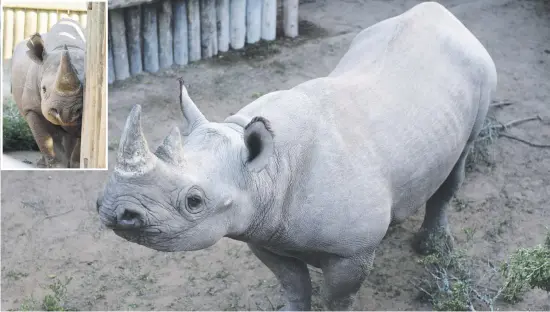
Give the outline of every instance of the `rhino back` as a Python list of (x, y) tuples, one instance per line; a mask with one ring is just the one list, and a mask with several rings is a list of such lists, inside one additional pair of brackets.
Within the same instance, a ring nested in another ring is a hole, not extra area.
[[(381, 22), (359, 33), (334, 71), (326, 77), (311, 80), (288, 90), (271, 93), (259, 98), (236, 113), (247, 118), (260, 115), (270, 120), (275, 136), (275, 147), (279, 154), (289, 159), (291, 174), (288, 180), (282, 179), (281, 185), (292, 181), (288, 222), (289, 237), (300, 237), (304, 227), (312, 229), (318, 241), (330, 245), (335, 253), (343, 252), (342, 248), (346, 248), (338, 238), (359, 236), (368, 237), (367, 233), (384, 233), (394, 210), (411, 212), (426, 201), (445, 180), (471, 137), (473, 127), (485, 118), (488, 102), (480, 102), (480, 92), (492, 93), (496, 87), (496, 71), (493, 61), (478, 40), (449, 12), (439, 4), (429, 2), (418, 5), (401, 15)], [(327, 216), (337, 221), (332, 228), (325, 223)], [(312, 237), (303, 237), (304, 242)], [(350, 225), (342, 229), (341, 224)]]
[(85, 49), (86, 41), (85, 35), (83, 30), (79, 23), (71, 19), (64, 18), (59, 20), (56, 24), (52, 26), (45, 41), (46, 51), (52, 51), (56, 49), (59, 49), (66, 45), (70, 48), (73, 47), (77, 47), (83, 50)]
[(26, 41), (22, 41), (15, 46), (12, 58), (11, 67), (11, 81), (12, 95), (21, 113), (28, 110), (40, 111), (40, 96), (38, 88), (39, 70), (39, 66), (32, 61), (30, 59), (26, 54), (27, 49)]

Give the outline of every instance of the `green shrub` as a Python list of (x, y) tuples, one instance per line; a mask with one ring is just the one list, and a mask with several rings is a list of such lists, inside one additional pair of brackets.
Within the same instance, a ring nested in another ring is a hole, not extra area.
[(3, 151), (6, 152), (13, 151), (32, 150), (39, 151), (38, 147), (34, 139), (31, 131), (25, 119), (21, 116), (15, 103), (11, 98), (7, 99), (4, 99), (3, 108)]
[(538, 288), (550, 292), (550, 232), (549, 232), (544, 245), (538, 245), (532, 248), (521, 248), (512, 254), (508, 262), (501, 265), (500, 270), (501, 274), (505, 278), (505, 282), (502, 293), (504, 299), (511, 302), (520, 301), (524, 293), (531, 289)]

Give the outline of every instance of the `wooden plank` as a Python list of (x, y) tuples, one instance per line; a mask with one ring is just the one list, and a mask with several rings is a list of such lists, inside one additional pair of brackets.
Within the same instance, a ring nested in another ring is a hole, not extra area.
[(217, 27), (218, 51), (222, 52), (226, 52), (229, 50), (230, 32), (230, 17), (229, 12), (230, 14), (230, 9), (229, 0), (217, 0), (216, 5)]
[(201, 54), (203, 59), (210, 58), (215, 55), (217, 55), (218, 50), (217, 43), (216, 8), (215, 4), (215, 0), (201, 0), (200, 5), (200, 15), (201, 23), (200, 27), (201, 31)]
[(167, 68), (173, 65), (174, 62), (173, 49), (172, 22), (172, 5), (171, 0), (164, 0), (161, 4), (159, 8), (158, 15), (158, 23), (159, 31), (158, 29), (159, 49), (159, 68)]
[(173, 45), (174, 63), (178, 65), (185, 65), (189, 62), (188, 47), (188, 36), (187, 13), (186, 0), (175, 0), (173, 3), (173, 21), (174, 25), (173, 30), (174, 31), (173, 38)]
[(299, 0), (284, 0), (283, 5), (283, 27), (285, 36), (290, 37), (294, 37), (298, 36), (298, 8)]
[(87, 21), (87, 14), (85, 13), (81, 13), (79, 16), (80, 23), (84, 29), (85, 27), (86, 29)]
[(21, 9), (17, 9), (16, 11), (15, 9), (15, 19), (14, 40), (14, 44), (16, 45), (25, 39), (24, 33), (25, 21), (25, 11)]
[(114, 83), (116, 79), (114, 67), (112, 48), (112, 42), (110, 32), (108, 35), (108, 84), (110, 84)]
[(201, 42), (200, 19), (200, 5), (199, 0), (188, 0), (187, 3), (188, 4), (187, 9), (188, 33), (189, 37), (188, 45), (189, 49), (189, 61), (193, 62), (201, 59)]
[(49, 12), (48, 25), (48, 29), (51, 29), (52, 26), (56, 24), (58, 20), (58, 16), (57, 12), (53, 11), (51, 12)]
[(230, 0), (230, 44), (231, 48), (235, 49), (239, 49), (243, 48), (245, 44), (246, 32), (246, 0)]
[(109, 20), (110, 28), (109, 30), (113, 39), (112, 44), (113, 62), (115, 73), (116, 80), (122, 80), (126, 79), (130, 76), (128, 56), (128, 52), (126, 40), (126, 31), (122, 9), (117, 9), (109, 11)]
[(39, 10), (51, 10), (55, 11), (57, 10), (86, 11), (87, 7), (86, 2), (82, 1), (68, 0), (62, 1), (58, 0), (54, 1), (48, 1), (40, 0), (30, 1), (10, 0), (12, 1), (3, 0), (3, 8), (19, 8), (24, 9), (31, 8)]
[(40, 11), (38, 14), (38, 32), (42, 34), (48, 32), (49, 28), (48, 21), (48, 12), (46, 11)]
[(35, 10), (26, 10), (25, 15), (25, 24), (24, 37), (26, 38), (30, 38), (30, 36), (36, 33), (38, 29), (38, 12)]
[(125, 24), (127, 35), (127, 43), (129, 59), (130, 73), (132, 76), (142, 72), (143, 71), (142, 58), (141, 22), (141, 6), (133, 6), (127, 8), (123, 10), (124, 12)]
[(81, 21), (80, 20), (79, 15), (75, 12), (73, 11), (72, 13), (71, 11), (70, 18), (76, 21), (77, 22)]
[(143, 40), (143, 67), (145, 71), (153, 73), (159, 71), (159, 58), (158, 35), (157, 9), (155, 4), (146, 4), (142, 6)]
[(253, 44), (259, 41), (261, 37), (262, 23), (262, 1), (258, 0), (254, 1), (247, 1), (246, 22), (246, 40), (248, 44)]
[(276, 39), (277, 9), (277, 0), (263, 0), (262, 15), (262, 31), (261, 38), (265, 40), (271, 41)]
[(93, 70), (86, 71), (86, 86), (84, 102), (82, 130), (81, 145), (81, 168), (96, 168), (107, 169), (107, 152), (106, 145), (107, 141), (106, 130), (107, 108), (105, 67), (106, 41), (107, 31), (106, 8), (105, 3), (99, 2), (90, 2), (91, 9), (88, 13), (88, 24), (95, 26), (86, 29), (87, 33), (87, 44), (86, 67)]
[(13, 53), (13, 49), (16, 43), (14, 41), (14, 29), (15, 13), (13, 9), (8, 9), (4, 8), (4, 21), (3, 19), (4, 24), (3, 35), (3, 59), (11, 59)]

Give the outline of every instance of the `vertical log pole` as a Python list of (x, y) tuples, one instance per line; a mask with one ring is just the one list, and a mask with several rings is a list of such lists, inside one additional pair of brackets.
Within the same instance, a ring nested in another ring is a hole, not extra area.
[(200, 27), (201, 31), (201, 50), (202, 58), (210, 58), (215, 55), (217, 55), (218, 50), (217, 43), (216, 9), (215, 4), (215, 0), (201, 0), (200, 11), (200, 15), (201, 23)]
[(15, 45), (14, 38), (14, 30), (15, 14), (12, 9), (4, 8), (4, 27), (3, 32), (4, 30), (3, 45), (3, 59), (11, 59), (13, 53), (13, 49)]
[(277, 4), (277, 0), (263, 0), (262, 17), (262, 31), (261, 38), (265, 40), (271, 41), (276, 39), (276, 32)]
[(145, 71), (153, 73), (159, 71), (159, 58), (158, 35), (157, 8), (155, 3), (151, 4), (147, 3), (142, 5), (143, 41), (143, 67)]
[(239, 49), (243, 48), (245, 44), (246, 30), (246, 0), (230, 0), (230, 42), (231, 48), (235, 49)]
[(229, 0), (216, 0), (216, 4), (217, 28), (216, 30), (218, 39), (218, 52), (227, 52), (229, 49), (230, 28), (229, 22), (230, 24), (230, 18), (229, 13), (230, 11)]
[(173, 51), (172, 21), (173, 17), (172, 12), (172, 5), (171, 0), (164, 0), (161, 4), (160, 9), (158, 13), (158, 20), (159, 52), (159, 64), (160, 68), (167, 68), (173, 65), (174, 60)]
[(298, 8), (299, 0), (283, 0), (283, 24), (284, 32), (285, 36), (290, 37), (296, 37), (298, 34)]
[(143, 71), (142, 58), (141, 49), (142, 51), (141, 28), (141, 7), (138, 5), (134, 6), (128, 7), (124, 10), (125, 25), (127, 34), (127, 43), (129, 59), (130, 75), (135, 75), (140, 73)]
[(45, 11), (40, 11), (38, 14), (38, 32), (41, 34), (45, 33), (49, 30), (48, 25), (48, 13)]
[(180, 65), (185, 65), (189, 62), (188, 45), (188, 36), (187, 13), (186, 0), (175, 0), (173, 3), (173, 48), (174, 60), (175, 64)]
[(113, 60), (116, 80), (123, 80), (130, 77), (128, 55), (126, 40), (126, 31), (122, 9), (109, 10), (110, 31), (112, 38), (116, 38), (116, 40), (112, 40), (111, 45), (112, 43)]
[(112, 49), (112, 41), (110, 33), (108, 35), (108, 83), (110, 84), (114, 83), (116, 79), (114, 65)]
[(58, 15), (57, 12), (53, 11), (51, 11), (50, 13), (49, 11), (48, 25), (48, 29), (52, 29), (50, 28), (53, 27), (54, 23), (55, 25), (58, 19)]
[(261, 37), (262, 19), (262, 0), (256, 0), (254, 1), (247, 1), (246, 18), (246, 42), (249, 44), (253, 44), (259, 41)]
[(36, 33), (38, 29), (38, 15), (36, 10), (27, 10), (25, 13), (25, 23), (24, 38), (30, 38), (30, 36)]
[(199, 0), (188, 0), (187, 3), (188, 4), (187, 9), (188, 32), (189, 38), (188, 44), (189, 48), (189, 61), (193, 62), (201, 59), (201, 46), (200, 13), (200, 5)]
[(15, 9), (15, 19), (14, 40), (14, 46), (24, 40), (24, 35), (25, 15), (25, 11), (21, 9), (17, 9), (16, 11)]
[(79, 17), (80, 18), (80, 22), (83, 28), (86, 28), (87, 22), (87, 14), (85, 13), (81, 13)]
[(96, 168), (107, 169), (106, 159), (107, 161), (106, 148), (107, 139), (106, 134), (107, 116), (106, 93), (105, 60), (107, 35), (106, 2), (88, 2), (88, 24), (92, 27), (87, 27), (86, 58), (86, 64), (88, 69), (86, 73), (86, 85), (84, 103), (81, 144), (81, 168)]

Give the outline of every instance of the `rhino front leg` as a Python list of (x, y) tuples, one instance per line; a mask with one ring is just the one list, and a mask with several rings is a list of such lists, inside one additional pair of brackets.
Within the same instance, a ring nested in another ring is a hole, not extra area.
[(251, 250), (274, 274), (280, 283), (283, 290), (286, 304), (280, 311), (307, 311), (311, 310), (311, 295), (312, 287), (309, 272), (306, 264), (298, 259), (289, 257), (281, 256), (274, 253), (261, 247), (248, 244)]
[(365, 253), (358, 257), (346, 258), (332, 256), (324, 260), (321, 267), (324, 275), (326, 293), (325, 298), (328, 309), (334, 311), (342, 311), (349, 310), (354, 302), (356, 295), (361, 287), (363, 282), (366, 278), (368, 273), (372, 267), (375, 253), (374, 249)]
[(435, 252), (448, 252), (452, 250), (454, 243), (452, 235), (449, 228), (447, 213), (448, 207), (451, 200), (464, 181), (465, 173), (466, 159), (470, 148), (470, 144), (465, 148), (456, 164), (447, 178), (434, 194), (429, 198), (426, 204), (425, 216), (421, 227), (415, 238), (414, 247), (416, 251), (421, 254), (427, 254)]
[(37, 165), (40, 167), (49, 167), (56, 166), (57, 162), (55, 157), (54, 144), (55, 135), (57, 131), (47, 120), (38, 114), (32, 111), (30, 111), (24, 116), (30, 128), (34, 138), (42, 154), (42, 158), (38, 161)]

